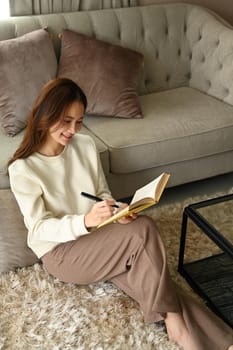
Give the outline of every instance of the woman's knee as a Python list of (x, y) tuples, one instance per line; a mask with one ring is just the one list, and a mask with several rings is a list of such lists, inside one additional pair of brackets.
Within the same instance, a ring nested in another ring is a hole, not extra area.
[(145, 215), (140, 215), (135, 222), (136, 225), (137, 223), (137, 228), (135, 231), (135, 233), (139, 235), (145, 239), (151, 236), (154, 238), (159, 235), (158, 229), (155, 222), (152, 218)]
[(150, 227), (150, 225), (155, 226), (155, 221), (150, 217), (146, 215), (139, 215), (137, 219), (137, 220), (141, 222), (145, 225), (149, 225)]

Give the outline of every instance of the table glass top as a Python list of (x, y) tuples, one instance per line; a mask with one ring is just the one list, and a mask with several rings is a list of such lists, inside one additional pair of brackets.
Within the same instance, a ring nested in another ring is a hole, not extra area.
[(211, 226), (219, 232), (229, 243), (233, 245), (233, 195), (229, 195), (227, 196), (221, 197), (215, 200), (206, 201), (193, 206), (195, 211)]

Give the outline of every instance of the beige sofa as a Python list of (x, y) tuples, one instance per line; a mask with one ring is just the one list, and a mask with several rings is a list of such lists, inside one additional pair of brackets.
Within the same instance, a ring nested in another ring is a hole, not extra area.
[[(189, 4), (166, 4), (117, 9), (21, 17), (0, 21), (0, 40), (10, 39), (43, 27), (49, 28), (58, 59), (60, 50), (60, 34), (65, 28), (95, 37), (104, 41), (131, 48), (144, 54), (144, 67), (138, 90), (140, 101), (144, 115), (144, 119), (127, 119), (87, 116), (84, 120), (84, 126), (82, 132), (90, 134), (96, 142), (107, 179), (113, 194), (117, 198), (123, 198), (131, 195), (136, 189), (154, 178), (164, 171), (171, 173), (169, 187), (233, 171), (233, 35), (233, 29), (217, 16), (206, 9)], [(6, 214), (10, 222), (15, 215), (15, 203), (10, 204), (9, 180), (6, 174), (6, 162), (21, 141), (24, 131), (11, 138), (0, 131), (0, 179), (1, 221)], [(7, 230), (6, 224), (2, 230)]]
[[(10, 20), (0, 22), (0, 40), (9, 39), (39, 28), (47, 26), (53, 37), (53, 41), (58, 57), (60, 45), (59, 34), (66, 28), (89, 35), (108, 42), (128, 47), (140, 52), (144, 55), (144, 69), (138, 90), (144, 118), (131, 120), (89, 116), (85, 118), (83, 132), (93, 135), (98, 147), (109, 184), (114, 196), (120, 198), (130, 196), (136, 189), (164, 171), (171, 172), (170, 186), (197, 180), (232, 171), (233, 139), (233, 86), (232, 82), (233, 72), (232, 60), (233, 56), (233, 30), (216, 16), (203, 8), (187, 4), (167, 4), (136, 7), (112, 10), (106, 10), (23, 17), (15, 17)], [(0, 133), (0, 189), (9, 188), (9, 182), (5, 172), (5, 163), (21, 140), (23, 132), (12, 138)]]

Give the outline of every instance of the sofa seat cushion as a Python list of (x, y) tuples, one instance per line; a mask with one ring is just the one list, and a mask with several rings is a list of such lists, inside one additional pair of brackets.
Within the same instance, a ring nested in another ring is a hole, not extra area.
[(4, 152), (0, 152), (0, 189), (7, 188), (9, 188), (9, 178), (7, 175), (7, 168), (6, 166), (9, 159), (11, 157), (18, 147), (23, 137), (24, 131), (25, 130), (23, 130), (15, 135), (14, 137), (10, 137), (6, 135), (2, 129), (0, 129), (0, 131), (1, 149), (5, 151)]
[(141, 96), (140, 100), (144, 116), (144, 119), (138, 119), (122, 120), (103, 118), (105, 117), (97, 118), (87, 116), (84, 120), (84, 124), (99, 138), (103, 141), (109, 149), (110, 161), (110, 172), (115, 174), (130, 173), (155, 167), (204, 157), (228, 151), (233, 149), (233, 107), (217, 99), (207, 95), (197, 90), (187, 87), (182, 87), (175, 89)]
[[(0, 189), (6, 188), (10, 188), (9, 179), (6, 170), (7, 170), (6, 166), (9, 159), (13, 154), (18, 147), (23, 138), (24, 130), (19, 133), (13, 137), (11, 137), (9, 143), (9, 136), (6, 136), (4, 132), (0, 129), (1, 148), (5, 151), (0, 153)], [(108, 174), (109, 170), (109, 153), (107, 148), (101, 140), (91, 133), (84, 125), (79, 133), (87, 134), (93, 138), (95, 142), (100, 155), (101, 160), (102, 164), (105, 174)]]

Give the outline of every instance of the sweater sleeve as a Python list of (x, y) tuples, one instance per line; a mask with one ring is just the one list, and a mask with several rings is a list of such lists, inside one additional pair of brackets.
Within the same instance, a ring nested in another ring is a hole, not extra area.
[(47, 210), (44, 202), (43, 195), (38, 179), (33, 178), (23, 167), (17, 166), (13, 163), (9, 168), (10, 182), (12, 191), (14, 194), (24, 218), (25, 224), (29, 232), (29, 240), (43, 241), (60, 243), (75, 239), (81, 235), (89, 233), (84, 224), (84, 215), (65, 215), (61, 217), (57, 217), (51, 212)]

